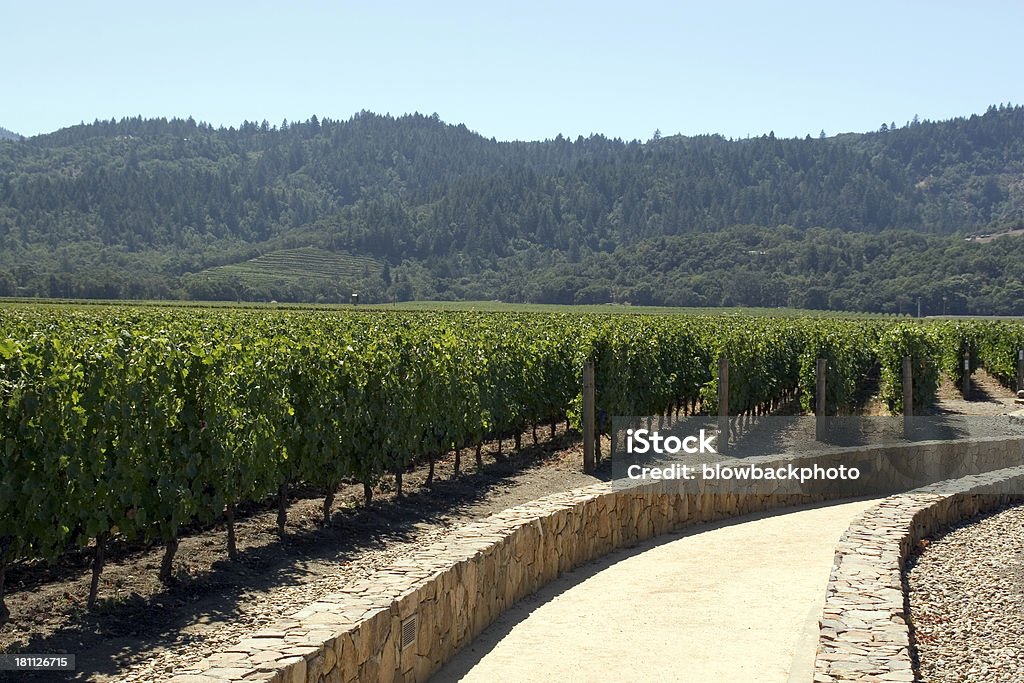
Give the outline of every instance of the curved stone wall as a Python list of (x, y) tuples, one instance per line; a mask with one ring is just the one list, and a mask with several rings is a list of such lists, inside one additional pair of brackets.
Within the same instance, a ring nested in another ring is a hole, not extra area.
[[(742, 493), (717, 493), (700, 486), (695, 493), (682, 493), (658, 482), (618, 492), (608, 483), (552, 495), (465, 526), (442, 541), (310, 605), (171, 679), (173, 683), (216, 683), (228, 680), (282, 683), (373, 681), (424, 681), (508, 607), (565, 572), (608, 553), (680, 527), (745, 514), (839, 497), (846, 493), (779, 493), (778, 483), (769, 481)], [(898, 488), (911, 464), (920, 463), (914, 476), (927, 476), (928, 470), (978, 472), (1024, 463), (1024, 440), (983, 439), (970, 441), (917, 443), (900, 446), (851, 449), (807, 455), (744, 460), (741, 464), (830, 464), (858, 462), (864, 466), (871, 490)]]
[(914, 683), (915, 676), (903, 578), (905, 562), (919, 541), (957, 522), (1016, 500), (1024, 500), (1024, 465), (930, 485), (906, 494), (890, 497), (855, 520), (838, 544), (819, 632), (819, 642), (815, 666), (815, 683), (833, 683), (841, 681)]

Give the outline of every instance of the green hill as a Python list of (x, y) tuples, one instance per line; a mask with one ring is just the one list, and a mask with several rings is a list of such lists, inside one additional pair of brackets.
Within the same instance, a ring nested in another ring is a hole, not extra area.
[[(312, 118), (279, 126), (253, 122), (220, 129), (190, 119), (128, 119), (93, 122), (0, 146), (0, 295), (114, 298), (191, 298), (347, 301), (352, 288), (375, 300), (430, 298), (543, 302), (625, 300), (664, 304), (808, 305), (838, 308), (890, 306), (893, 297), (960, 305), (958, 312), (1004, 313), (1006, 302), (1016, 302), (1023, 240), (964, 243), (966, 235), (1001, 234), (1024, 223), (1024, 107), (992, 106), (983, 115), (882, 126), (875, 132), (815, 138), (658, 136), (644, 143), (596, 136), (504, 143), (427, 115), (381, 116), (364, 111), (344, 121)], [(353, 272), (316, 264), (311, 252), (293, 266), (285, 261), (253, 262), (303, 245), (319, 253), (355, 255), (382, 265)], [(889, 291), (888, 266), (899, 266), (900, 290)], [(694, 260), (679, 245), (700, 248), (709, 258)], [(769, 249), (791, 258), (755, 259)], [(914, 259), (892, 259), (892, 254), (913, 252)], [(651, 260), (636, 264), (637, 252)]]

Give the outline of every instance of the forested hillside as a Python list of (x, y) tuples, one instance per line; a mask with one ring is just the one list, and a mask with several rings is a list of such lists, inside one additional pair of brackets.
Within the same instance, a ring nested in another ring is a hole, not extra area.
[(5, 128), (0, 127), (0, 140), (21, 140), (23, 137)]
[[(655, 136), (647, 142), (592, 137), (538, 142), (499, 142), (428, 116), (389, 117), (363, 112), (346, 121), (263, 122), (218, 129), (189, 119), (100, 121), (21, 141), (0, 142), (0, 295), (308, 300), (345, 301), (354, 289), (370, 300), (459, 297), (538, 301), (629, 301), (633, 303), (795, 305), (825, 308), (905, 311), (921, 297), (932, 314), (942, 304), (951, 312), (1024, 312), (1018, 290), (1023, 241), (1011, 236), (985, 243), (963, 241), (968, 234), (999, 233), (1024, 225), (1024, 107), (999, 106), (969, 118), (881, 126), (878, 132), (798, 139)], [(218, 268), (300, 248), (316, 254), (329, 251), (383, 265), (339, 276), (316, 273), (308, 279), (259, 270), (259, 279), (246, 279), (253, 267)]]

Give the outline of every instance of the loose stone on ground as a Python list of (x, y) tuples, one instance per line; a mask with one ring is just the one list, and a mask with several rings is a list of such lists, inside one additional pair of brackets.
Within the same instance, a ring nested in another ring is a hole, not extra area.
[(1010, 683), (1024, 680), (1024, 505), (1018, 505), (970, 524), (957, 527), (942, 537), (927, 544), (924, 553), (908, 561), (909, 600), (922, 680), (949, 682)]

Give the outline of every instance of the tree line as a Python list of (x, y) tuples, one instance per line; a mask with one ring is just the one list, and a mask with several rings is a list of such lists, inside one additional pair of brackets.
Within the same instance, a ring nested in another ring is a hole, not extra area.
[[(656, 136), (646, 142), (594, 136), (531, 142), (500, 142), (428, 115), (384, 116), (362, 112), (344, 121), (314, 117), (302, 122), (243, 122), (239, 127), (217, 128), (195, 120), (127, 118), (83, 124), (26, 140), (0, 142), (0, 295), (120, 298), (223, 298), (243, 291), (248, 298), (344, 300), (356, 286), (379, 298), (482, 296), (515, 300), (657, 300), (661, 303), (806, 301), (816, 307), (883, 309), (899, 295), (925, 299), (940, 297), (969, 312), (998, 311), (1009, 300), (1016, 245), (963, 245), (963, 236), (1024, 225), (1024, 187), (1017, 181), (1024, 167), (1024, 107), (1000, 104), (979, 115), (938, 122), (916, 120), (863, 134), (783, 139), (771, 134), (736, 141), (718, 136)], [(224, 288), (194, 274), (276, 249), (307, 246), (370, 255), (389, 263), (392, 277), (341, 283), (247, 284)], [(689, 242), (722, 255), (714, 264), (687, 259), (687, 278), (679, 278), (677, 261), (627, 277), (631, 254)], [(781, 250), (800, 249), (801, 259), (738, 259), (730, 256), (735, 233), (756, 233)], [(884, 303), (875, 293), (891, 274), (903, 282)], [(937, 286), (926, 267), (970, 281)], [(734, 292), (708, 283), (733, 272)], [(843, 250), (849, 272), (837, 275), (834, 250)], [(910, 263), (892, 256), (902, 249), (914, 250)], [(955, 291), (979, 286), (986, 292), (960, 296)]]

